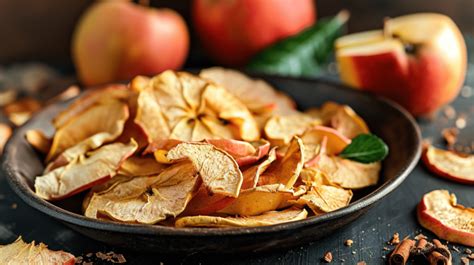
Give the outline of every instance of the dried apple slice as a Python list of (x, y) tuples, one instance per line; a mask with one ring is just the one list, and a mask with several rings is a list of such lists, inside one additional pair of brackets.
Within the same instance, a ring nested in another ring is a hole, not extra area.
[(32, 264), (71, 265), (75, 264), (76, 259), (72, 254), (62, 251), (55, 251), (49, 250), (45, 244), (41, 243), (40, 242), (37, 246), (34, 241), (28, 244), (23, 241), (20, 236), (16, 241), (10, 244), (6, 245), (0, 245), (0, 264), (10, 265), (19, 264)]
[(321, 145), (324, 138), (328, 138), (325, 146), (325, 150), (326, 154), (333, 155), (339, 154), (348, 144), (350, 144), (351, 140), (347, 138), (343, 135), (334, 129), (328, 127), (322, 126), (315, 126), (306, 130), (301, 137), (302, 140), (306, 148), (307, 145), (309, 149), (310, 148), (315, 145)]
[(210, 144), (202, 143), (180, 143), (166, 154), (166, 158), (171, 161), (181, 160), (186, 158), (192, 161), (199, 172), (204, 184), (207, 188), (209, 192), (236, 198), (239, 194), (243, 179), (242, 174), (237, 163), (228, 153)]
[(249, 141), (258, 140), (260, 135), (256, 122), (246, 106), (222, 87), (210, 83), (206, 80), (187, 73), (176, 73), (172, 71), (166, 71), (161, 74), (152, 78), (146, 88), (141, 91), (138, 100), (138, 107), (137, 116), (135, 120), (149, 136), (149, 141), (165, 139), (176, 139), (186, 141), (197, 141), (205, 139), (222, 138), (243, 139)]
[(42, 198), (48, 200), (56, 200), (68, 197), (80, 192), (100, 183), (104, 182), (115, 175), (122, 162), (135, 152), (137, 146), (136, 142), (132, 140), (129, 144), (116, 143), (110, 144), (93, 151), (86, 155), (82, 155), (78, 157), (68, 165), (57, 168), (42, 176), (36, 177), (35, 182), (35, 190), (37, 195)]
[(42, 153), (42, 154), (46, 154), (49, 152), (52, 142), (49, 138), (45, 136), (45, 135), (42, 131), (38, 130), (34, 129), (36, 130), (28, 130), (25, 135), (25, 137), (28, 143), (36, 150)]
[(304, 148), (303, 143), (301, 139), (295, 136), (290, 143), (284, 156), (272, 163), (268, 169), (260, 177), (258, 183), (259, 186), (263, 185), (280, 183), (284, 185), (288, 188), (292, 188), (297, 180), (302, 169), (305, 161), (304, 152)]
[(292, 137), (301, 135), (306, 129), (316, 125), (321, 124), (321, 121), (310, 116), (300, 113), (292, 115), (284, 116), (274, 116), (267, 121), (264, 128), (264, 132), (267, 138), (273, 145), (277, 145), (282, 146), (289, 143)]
[(456, 197), (454, 194), (450, 194), (448, 190), (434, 190), (424, 195), (417, 208), (417, 215), (419, 223), (424, 227), (432, 232), (437, 236), (442, 239), (448, 240), (449, 242), (462, 244), (470, 247), (474, 247), (474, 208), (468, 208), (457, 204)]
[(129, 116), (128, 108), (126, 104), (116, 100), (111, 100), (104, 104), (94, 105), (71, 120), (66, 124), (57, 130), (47, 157), (48, 161), (55, 158), (60, 154), (73, 146), (73, 150), (69, 150), (64, 155), (68, 161), (76, 155), (101, 146), (103, 143), (111, 141), (119, 137), (123, 130), (125, 122)]
[(332, 102), (327, 102), (321, 107), (320, 114), (325, 124), (330, 126), (335, 129), (347, 138), (351, 139), (355, 137), (360, 134), (366, 134), (370, 132), (368, 127), (364, 120), (348, 105), (343, 105)]
[(258, 141), (250, 142), (241, 141), (229, 139), (208, 139), (205, 141), (225, 151), (231, 155), (237, 162), (241, 167), (249, 165), (255, 163), (266, 155), (267, 155), (270, 149), (270, 143), (267, 141), (262, 139)]
[(474, 184), (474, 155), (463, 155), (450, 151), (444, 150), (431, 146), (427, 147), (423, 154), (422, 159), (428, 169), (437, 175), (448, 179), (463, 183)]
[(346, 190), (337, 186), (323, 185), (320, 186), (313, 186), (307, 193), (303, 195), (296, 201), (298, 204), (307, 205), (317, 215), (334, 211), (341, 208), (346, 206), (350, 203), (352, 196), (352, 190)]
[(0, 155), (2, 154), (3, 150), (4, 147), (9, 138), (11, 137), (12, 133), (12, 129), (9, 125), (2, 123), (0, 123)]
[(358, 189), (363, 188), (377, 184), (382, 163), (378, 162), (366, 164), (350, 160), (345, 159), (335, 156), (322, 155), (319, 161), (315, 167), (325, 173), (330, 181), (344, 188), (353, 189)]
[(283, 208), (288, 206), (288, 201), (298, 199), (298, 197), (306, 192), (304, 187), (293, 189), (286, 188), (284, 184), (272, 184), (268, 185), (259, 186), (255, 188), (245, 190), (240, 193), (239, 197), (226, 207), (218, 212), (232, 215), (249, 216), (253, 216), (261, 214), (265, 212), (271, 211)]
[(132, 223), (154, 224), (164, 220), (168, 217), (175, 217), (183, 212), (189, 202), (201, 184), (197, 169), (189, 162), (182, 162), (174, 165), (168, 168), (159, 175), (154, 177), (136, 177), (124, 182), (119, 183), (115, 185), (103, 192), (96, 193), (92, 196), (84, 215), (96, 219), (98, 214), (103, 214), (115, 220), (123, 222)]
[(191, 216), (179, 218), (175, 223), (175, 227), (250, 227), (274, 225), (284, 223), (306, 219), (308, 213), (305, 209), (291, 208), (280, 211), (274, 211), (263, 213), (262, 215), (246, 217), (229, 217), (207, 216)]
[(29, 119), (33, 113), (41, 109), (41, 104), (38, 100), (31, 98), (24, 98), (17, 101), (7, 104), (3, 109), (3, 113), (8, 117), (11, 122), (17, 126), (20, 126), (29, 120)]
[(254, 188), (257, 186), (260, 177), (271, 164), (272, 163), (276, 160), (276, 146), (269, 151), (269, 152), (267, 157), (257, 165), (254, 165), (246, 169), (242, 172), (243, 176), (243, 183), (241, 188), (242, 190)]
[(167, 165), (162, 164), (157, 162), (154, 158), (150, 157), (143, 157), (134, 156), (130, 157), (122, 163), (118, 171), (118, 174), (131, 177), (138, 176), (145, 176), (156, 175), (160, 173), (167, 168)]
[(206, 215), (215, 213), (224, 208), (235, 200), (235, 198), (223, 195), (217, 194), (210, 194), (207, 188), (203, 184), (196, 194), (188, 204), (185, 210), (182, 214), (183, 216), (200, 215)]
[(208, 79), (222, 86), (244, 103), (254, 115), (265, 114), (263, 113), (271, 112), (282, 115), (287, 115), (296, 112), (295, 106), (296, 106), (295, 102), (288, 96), (275, 90), (273, 87), (263, 80), (253, 79), (238, 71), (219, 67), (211, 67), (213, 68), (204, 69), (200, 72), (200, 76)]
[(53, 124), (56, 129), (57, 130), (65, 125), (91, 107), (96, 104), (102, 104), (110, 100), (115, 101), (115, 100), (124, 101), (130, 96), (131, 92), (125, 85), (119, 84), (112, 84), (104, 87), (94, 89), (90, 89), (77, 99), (70, 105), (64, 110), (57, 115), (53, 120)]

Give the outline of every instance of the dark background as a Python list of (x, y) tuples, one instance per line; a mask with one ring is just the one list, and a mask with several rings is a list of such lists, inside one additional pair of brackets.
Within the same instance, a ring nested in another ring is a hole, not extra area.
[[(39, 60), (61, 66), (70, 66), (70, 40), (76, 22), (81, 14), (93, 1), (89, 0), (33, 0), (0, 0), (0, 64), (32, 60)], [(350, 32), (372, 29), (381, 28), (385, 17), (392, 17), (415, 12), (437, 12), (449, 15), (458, 25), (464, 33), (474, 34), (474, 23), (473, 18), (474, 0), (352, 0), (326, 0), (317, 2), (317, 11), (318, 17), (334, 15), (341, 9), (348, 9), (352, 14), (348, 28)], [(151, 6), (168, 7), (179, 12), (187, 20), (191, 33), (193, 33), (190, 21), (190, 0), (151, 0)], [(210, 64), (202, 52), (196, 39), (192, 34), (191, 44), (192, 46), (187, 65), (189, 67), (196, 67)]]

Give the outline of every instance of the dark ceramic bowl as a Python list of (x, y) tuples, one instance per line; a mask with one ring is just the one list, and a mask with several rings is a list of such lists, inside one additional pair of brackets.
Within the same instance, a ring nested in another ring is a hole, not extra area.
[(336, 211), (323, 215), (289, 223), (263, 227), (241, 228), (178, 228), (148, 225), (127, 224), (89, 219), (80, 214), (80, 202), (82, 194), (56, 204), (43, 200), (36, 196), (33, 189), (34, 178), (42, 172), (43, 165), (40, 157), (24, 139), (25, 132), (30, 129), (38, 128), (52, 134), (51, 118), (67, 105), (66, 103), (52, 105), (39, 113), (25, 125), (17, 130), (5, 148), (2, 166), (11, 188), (30, 206), (62, 222), (73, 229), (87, 236), (109, 244), (142, 251), (167, 252), (227, 252), (258, 251), (289, 247), (316, 240), (351, 222), (366, 212), (377, 202), (398, 187), (416, 165), (420, 155), (420, 132), (413, 118), (404, 110), (394, 103), (329, 81), (317, 80), (306, 80), (278, 77), (263, 77), (276, 87), (292, 96), (296, 101), (301, 109), (318, 106), (329, 100), (350, 105), (368, 124), (372, 131), (386, 142), (390, 149), (390, 153), (383, 163), (382, 176), (377, 186), (358, 192), (350, 205)]

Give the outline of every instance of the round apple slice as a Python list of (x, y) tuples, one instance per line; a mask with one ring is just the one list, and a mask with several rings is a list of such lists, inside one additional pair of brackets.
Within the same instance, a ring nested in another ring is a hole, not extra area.
[(6, 245), (0, 245), (0, 264), (47, 264), (74, 265), (76, 260), (72, 254), (62, 251), (55, 251), (49, 250), (45, 244), (41, 243), (40, 242), (37, 246), (34, 241), (28, 244), (24, 242), (20, 236), (16, 241), (10, 244)]
[(424, 195), (417, 208), (417, 214), (418, 220), (422, 226), (436, 234), (439, 238), (447, 240), (450, 242), (462, 244), (470, 247), (474, 247), (474, 208), (467, 208), (457, 204), (456, 197), (454, 194), (449, 194), (449, 191), (445, 190), (434, 190)]
[(463, 155), (450, 151), (440, 149), (430, 145), (423, 151), (422, 159), (427, 168), (435, 174), (448, 179), (463, 183), (474, 184), (474, 155)]
[(85, 213), (86, 216), (96, 218), (99, 213), (121, 222), (133, 223), (154, 224), (164, 220), (168, 217), (175, 217), (182, 213), (200, 185), (200, 180), (199, 175), (195, 167), (189, 161), (171, 166), (156, 177), (139, 177), (131, 178), (127, 181), (119, 183), (115, 185), (103, 192), (95, 193), (91, 198)]
[(87, 189), (93, 186), (104, 182), (115, 175), (122, 162), (135, 152), (137, 145), (133, 140), (129, 144), (115, 143), (106, 145), (85, 155), (80, 156), (65, 166), (59, 167), (42, 176), (36, 177), (35, 182), (35, 191), (38, 196), (47, 200), (56, 200), (68, 197)]
[(281, 211), (270, 211), (257, 216), (243, 217), (229, 217), (207, 216), (192, 216), (179, 218), (175, 223), (175, 227), (251, 227), (272, 225), (294, 221), (305, 219), (308, 213), (305, 209), (291, 208)]
[(226, 152), (210, 144), (204, 143), (180, 143), (166, 154), (166, 158), (171, 161), (186, 159), (190, 159), (199, 172), (204, 184), (210, 193), (223, 195), (231, 197), (237, 197), (239, 194), (243, 179), (242, 174), (236, 161)]

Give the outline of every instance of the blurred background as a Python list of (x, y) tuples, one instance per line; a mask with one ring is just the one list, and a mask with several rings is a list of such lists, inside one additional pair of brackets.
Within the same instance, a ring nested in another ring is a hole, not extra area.
[[(77, 21), (86, 8), (95, 1), (89, 0), (74, 1), (52, 0), (32, 1), (22, 0), (14, 1), (0, 0), (0, 36), (3, 36), (0, 42), (0, 65), (15, 62), (37, 60), (49, 63), (55, 66), (72, 69), (70, 54), (70, 46), (71, 36)], [(474, 0), (433, 0), (429, 1), (421, 0), (330, 0), (317, 1), (317, 17), (323, 17), (333, 15), (342, 9), (348, 9), (351, 13), (351, 18), (348, 23), (348, 32), (355, 32), (382, 27), (383, 18), (418, 12), (438, 12), (450, 16), (457, 24), (465, 34), (474, 34), (474, 26), (472, 14), (474, 8)], [(190, 0), (151, 0), (149, 5), (157, 7), (168, 7), (177, 11), (186, 19), (191, 35), (191, 49), (185, 66), (190, 67), (205, 66), (211, 64), (200, 48), (190, 21)]]

